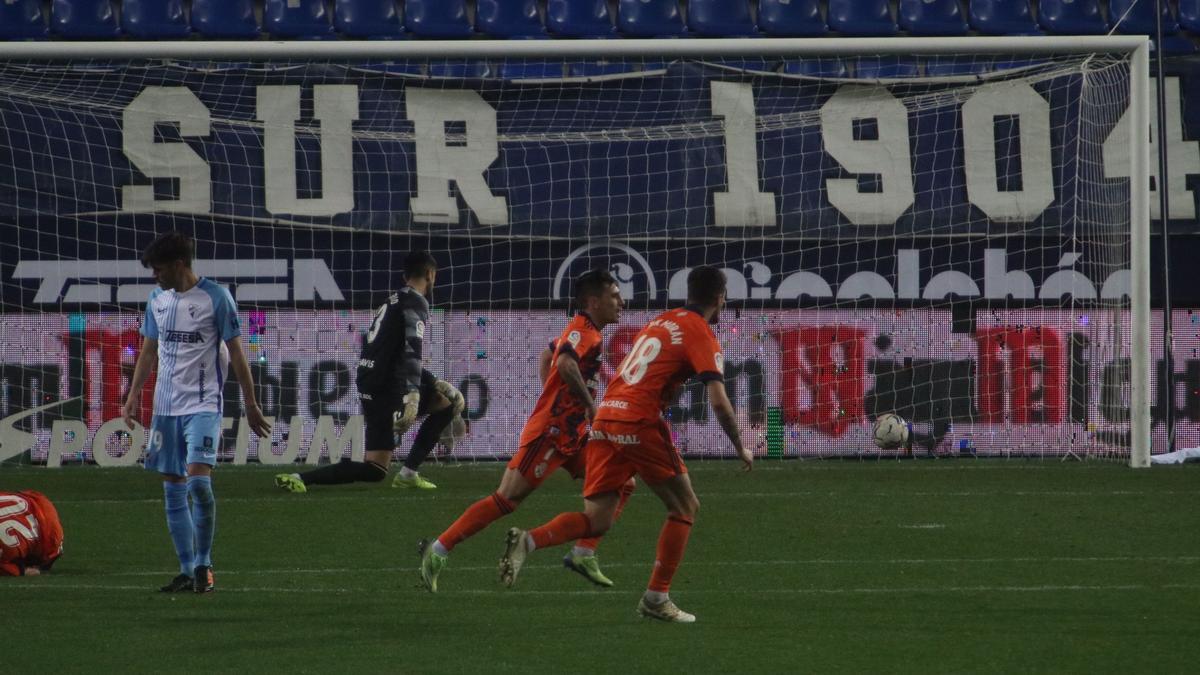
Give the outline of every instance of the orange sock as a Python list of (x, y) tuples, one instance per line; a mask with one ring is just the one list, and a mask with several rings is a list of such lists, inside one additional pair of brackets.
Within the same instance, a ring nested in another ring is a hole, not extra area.
[(665, 593), (669, 591), (672, 578), (682, 560), (693, 522), (690, 518), (674, 515), (670, 515), (662, 528), (658, 542), (655, 566), (647, 590)]
[[(629, 498), (633, 494), (636, 484), (635, 479), (631, 479), (621, 487), (619, 501), (615, 511), (613, 519), (614, 523), (618, 520)], [(581, 539), (574, 544), (578, 547), (595, 551), (602, 537), (598, 536)]]
[(547, 523), (530, 531), (529, 534), (537, 548), (544, 548), (558, 545), (581, 538), (589, 534), (591, 529), (590, 519), (582, 512), (571, 512), (560, 514)]
[(444, 532), (437, 539), (447, 551), (451, 550), (458, 544), (482, 530), (496, 520), (514, 511), (517, 505), (499, 494), (495, 493), (476, 502), (467, 508), (459, 518)]

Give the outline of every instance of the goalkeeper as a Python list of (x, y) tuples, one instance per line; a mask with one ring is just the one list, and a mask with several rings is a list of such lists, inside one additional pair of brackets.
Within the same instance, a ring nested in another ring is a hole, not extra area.
[(404, 263), (405, 285), (377, 309), (363, 345), (357, 370), (357, 382), (365, 424), (366, 449), (364, 462), (344, 460), (301, 474), (280, 474), (275, 477), (277, 487), (296, 493), (307, 492), (307, 486), (381, 481), (386, 478), (394, 447), (419, 417), (426, 415), (404, 464), (392, 483), (392, 487), (433, 489), (437, 486), (420, 475), (417, 469), (440, 440), (450, 445), (463, 431), (463, 423), (452, 424), (464, 409), (464, 399), (455, 388), (421, 368), (422, 346), (429, 317), (428, 298), (432, 292), (437, 272), (436, 261), (428, 252), (410, 252)]

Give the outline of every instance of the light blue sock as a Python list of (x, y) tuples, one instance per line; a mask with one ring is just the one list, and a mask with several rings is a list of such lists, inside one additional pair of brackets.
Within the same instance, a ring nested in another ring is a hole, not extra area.
[(192, 519), (188, 506), (188, 487), (183, 483), (163, 482), (166, 515), (168, 527), (180, 564), (181, 573), (192, 576), (194, 567), (194, 531)]
[(187, 488), (192, 500), (192, 518), (195, 528), (195, 565), (202, 565), (211, 566), (211, 554), (215, 531), (215, 499), (211, 483), (211, 476), (189, 476), (187, 482)]

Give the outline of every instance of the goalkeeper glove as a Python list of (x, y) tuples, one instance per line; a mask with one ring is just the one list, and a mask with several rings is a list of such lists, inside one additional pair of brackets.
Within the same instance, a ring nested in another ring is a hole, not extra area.
[(393, 431), (395, 444), (399, 445), (402, 437), (409, 429), (415, 421), (420, 401), (420, 395), (418, 391), (411, 391), (402, 398), (403, 409), (394, 411), (393, 418)]
[(465, 400), (461, 392), (448, 382), (444, 380), (437, 380), (435, 384), (435, 390), (451, 403), (453, 414), (460, 417), (465, 408)]

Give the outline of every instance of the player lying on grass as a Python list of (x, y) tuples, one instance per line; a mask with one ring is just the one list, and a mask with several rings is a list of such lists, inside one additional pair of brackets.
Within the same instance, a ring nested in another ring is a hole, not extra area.
[(63, 550), (63, 531), (55, 507), (47, 497), (39, 492), (30, 490), (21, 492), (0, 492), (0, 576), (32, 576), (50, 571), (51, 567), (61, 555)]
[(229, 292), (209, 279), (197, 277), (191, 267), (195, 247), (190, 237), (175, 231), (158, 236), (144, 251), (142, 265), (151, 269), (158, 287), (150, 294), (141, 331), (143, 340), (123, 411), (125, 422), (132, 430), (140, 404), (140, 393), (153, 365), (157, 364), (153, 411), (144, 467), (162, 474), (167, 525), (180, 563), (180, 573), (159, 590), (170, 592), (192, 590), (200, 594), (214, 589), (211, 554), (215, 533), (215, 498), (210, 481), (221, 437), (224, 381), (230, 363), (241, 386), (248, 425), (259, 437), (268, 437), (271, 429), (257, 403), (252, 376), (240, 342), (240, 324), (235, 303)]
[[(522, 432), (519, 450), (509, 462), (496, 492), (474, 503), (445, 531), (431, 542), (421, 541), (420, 579), (425, 588), (436, 593), (439, 573), (446, 567), (449, 553), (453, 548), (497, 520), (512, 512), (559, 467), (575, 478), (582, 477), (584, 464), (581, 452), (588, 424), (596, 413), (595, 386), (603, 352), (602, 329), (618, 322), (623, 304), (615, 279), (605, 269), (584, 273), (574, 284), (575, 304), (579, 311), (540, 361), (543, 390)], [(580, 540), (564, 559), (564, 565), (600, 586), (610, 587), (613, 582), (602, 574), (594, 553), (598, 542), (597, 537)], [(616, 517), (635, 487), (631, 480), (620, 487)]]
[(599, 407), (585, 452), (584, 512), (561, 513), (552, 520), (527, 532), (513, 527), (507, 534), (505, 551), (500, 560), (501, 581), (512, 587), (528, 554), (534, 550), (554, 546), (583, 537), (601, 535), (612, 526), (621, 498), (621, 488), (636, 474), (656, 493), (667, 509), (667, 517), (659, 537), (656, 558), (647, 590), (639, 601), (638, 612), (647, 617), (674, 622), (693, 623), (696, 617), (675, 607), (668, 594), (672, 578), (681, 561), (699, 504), (678, 449), (673, 445), (669, 428), (662, 415), (678, 385), (694, 376), (705, 384), (712, 409), (747, 471), (752, 467), (753, 457), (742, 444), (733, 409), (723, 385), (723, 359), (720, 345), (709, 325), (717, 322), (725, 302), (726, 280), (720, 269), (706, 266), (694, 268), (688, 276), (688, 305), (660, 314), (638, 333), (627, 357), (622, 362)]
[(391, 486), (403, 488), (433, 489), (437, 486), (420, 475), (417, 470), (466, 404), (457, 389), (422, 368), (423, 343), (429, 319), (428, 297), (432, 294), (438, 265), (430, 253), (419, 251), (408, 254), (404, 264), (405, 285), (377, 309), (363, 344), (357, 370), (357, 383), (365, 426), (365, 462), (345, 460), (303, 473), (278, 474), (274, 480), (278, 487), (296, 493), (306, 492), (308, 486), (383, 481), (387, 476), (394, 449), (418, 417), (425, 416), (408, 455)]

